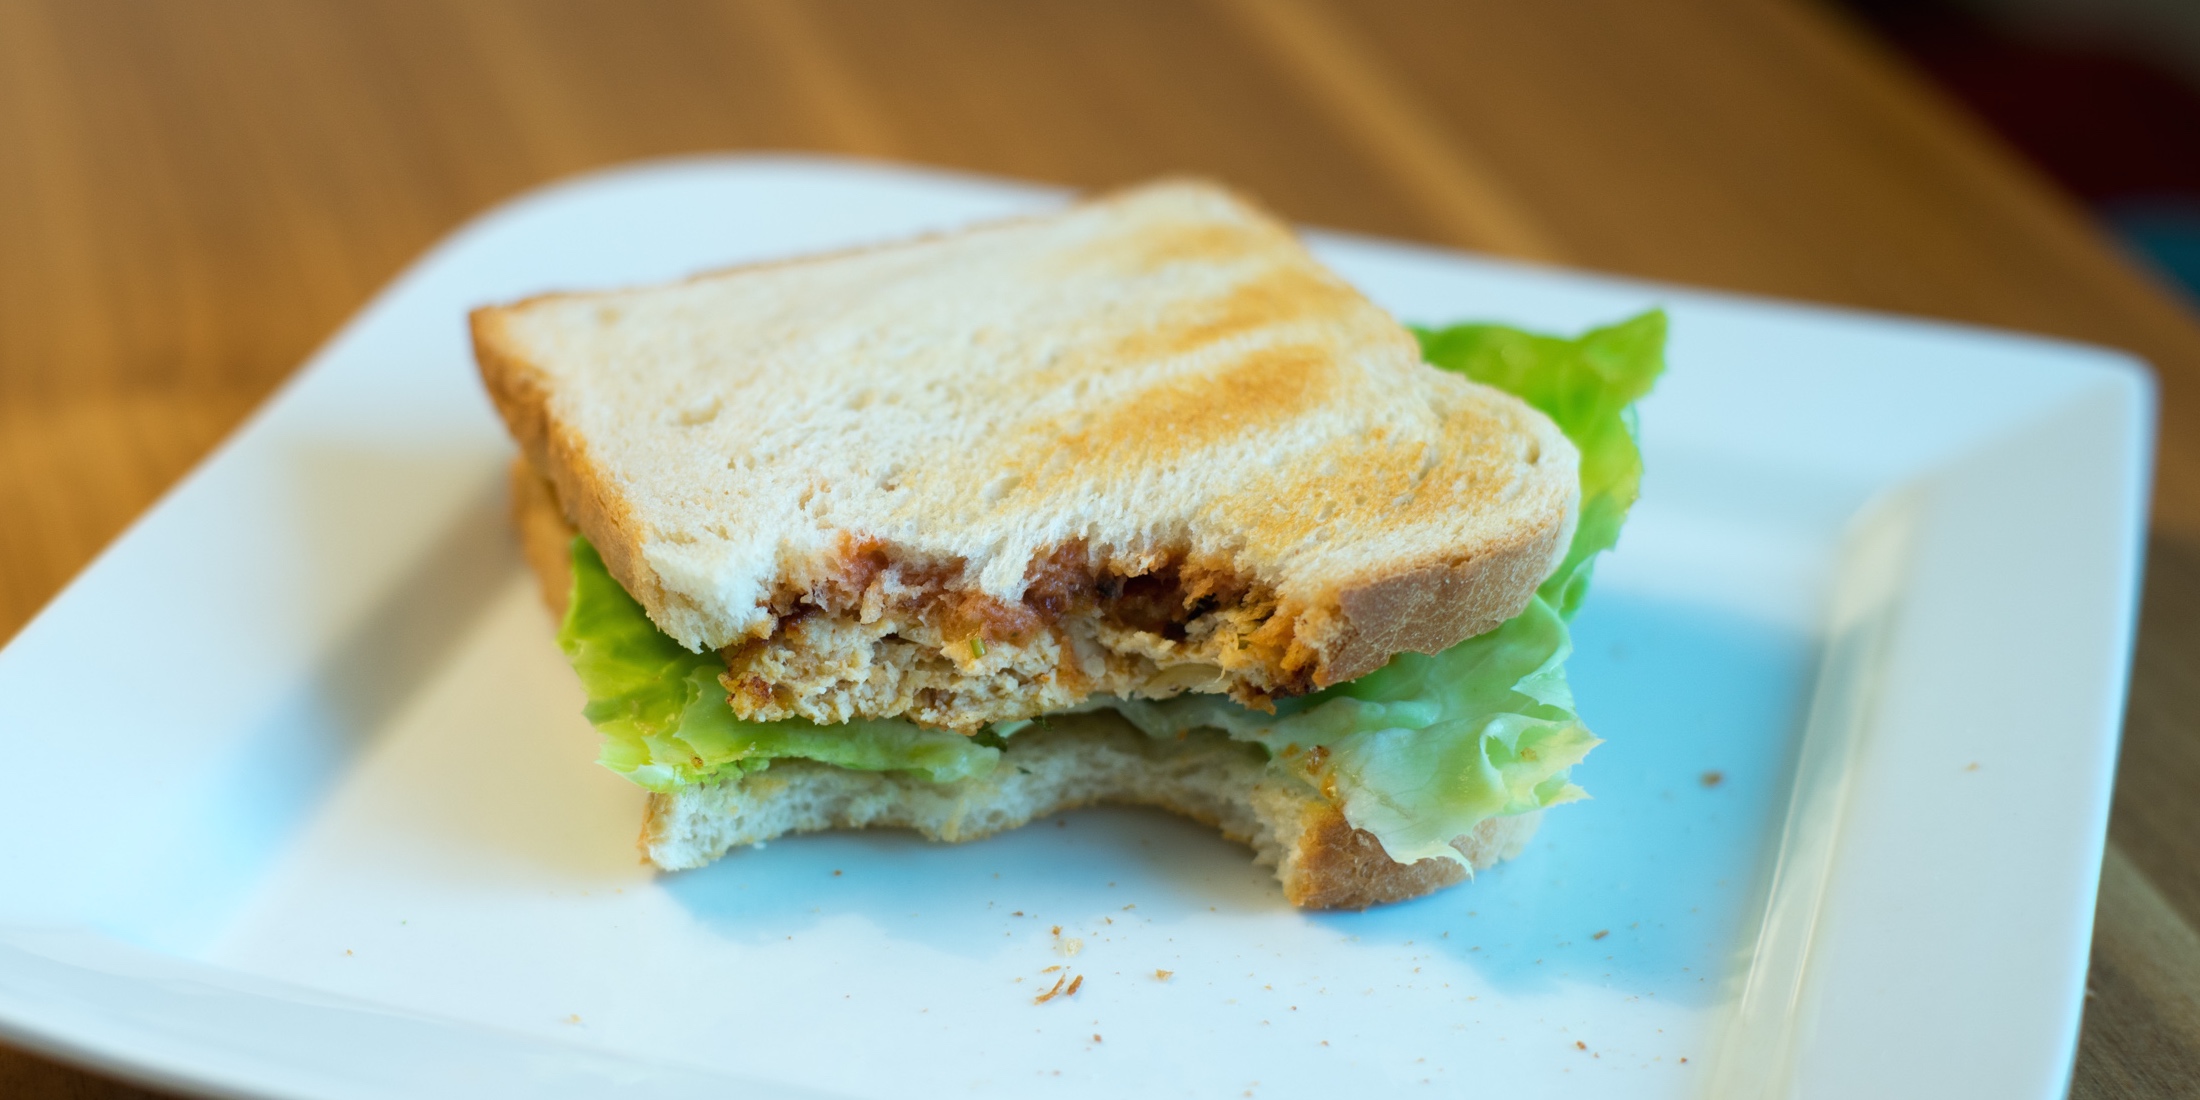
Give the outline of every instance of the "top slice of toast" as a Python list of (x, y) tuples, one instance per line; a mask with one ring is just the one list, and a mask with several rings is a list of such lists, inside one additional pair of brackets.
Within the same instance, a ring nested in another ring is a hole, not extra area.
[(1122, 598), (1125, 580), (1169, 574), (1178, 619), (1228, 599), (1240, 607), (1238, 648), (1269, 666), (1266, 681), (1285, 694), (1365, 675), (1402, 650), (1434, 652), (1516, 615), (1566, 550), (1578, 504), (1577, 452), (1547, 418), (1513, 397), (1421, 363), (1412, 335), (1310, 255), (1285, 226), (1234, 193), (1204, 182), (1164, 181), (1100, 197), (1055, 214), (842, 254), (734, 269), (652, 288), (544, 296), (475, 311), (471, 322), (480, 372), (508, 425), (571, 519), (664, 632), (696, 650), (761, 639), (891, 565), (987, 622), (1029, 622), (1075, 602)]

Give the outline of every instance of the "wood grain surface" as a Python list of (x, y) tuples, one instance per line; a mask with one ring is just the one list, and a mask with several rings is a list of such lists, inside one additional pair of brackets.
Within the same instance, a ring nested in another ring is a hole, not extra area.
[[(1210, 173), (1249, 188), (1297, 220), (1637, 275), (2017, 328), (2130, 348), (2159, 367), (2164, 409), (2152, 552), (2075, 1092), (2081, 1098), (2200, 1095), (2200, 450), (2200, 331), (2191, 308), (2136, 269), (2076, 208), (1842, 18), (1800, 0), (1380, 0), (869, 0), (609, 3), (557, 0), (0, 0), (0, 637), (9, 636), (399, 268), (468, 217), (545, 180), (633, 158), (723, 150), (833, 150), (1097, 187), (1178, 169)], [(0, 1050), (0, 1096), (42, 1098), (146, 1095), (27, 1053)]]

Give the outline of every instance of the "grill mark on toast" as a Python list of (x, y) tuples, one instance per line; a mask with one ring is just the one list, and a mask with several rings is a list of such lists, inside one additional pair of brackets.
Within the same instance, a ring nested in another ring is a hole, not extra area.
[(1168, 323), (1126, 335), (1107, 347), (1106, 358), (1117, 361), (1140, 362), (1188, 356), (1216, 343), (1260, 332), (1304, 323), (1313, 318), (1335, 318), (1344, 315), (1353, 302), (1353, 291), (1317, 273), (1292, 268), (1269, 268), (1214, 298), (1190, 301), (1170, 312)]
[(1122, 399), (1081, 429), (1060, 434), (1043, 446), (1069, 448), (1081, 461), (1152, 462), (1225, 443), (1234, 438), (1271, 429), (1307, 414), (1325, 400), (1335, 379), (1335, 366), (1319, 347), (1292, 344), (1254, 348), (1240, 353), (1232, 363), (1174, 375)]

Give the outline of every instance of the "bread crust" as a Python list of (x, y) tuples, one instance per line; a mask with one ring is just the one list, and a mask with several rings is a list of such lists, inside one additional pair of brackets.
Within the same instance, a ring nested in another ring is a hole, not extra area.
[[(1117, 761), (1148, 765), (1147, 782), (1097, 793), (1072, 787), (1048, 792), (989, 819), (983, 827), (964, 827), (960, 816), (945, 823), (878, 803), (893, 798), (896, 783), (920, 782), (853, 772), (853, 778), (875, 780), (863, 820), (845, 814), (799, 823), (814, 827), (856, 827), (877, 824), (911, 827), (945, 842), (971, 841), (1049, 814), (1104, 802), (1155, 806), (1220, 829), (1229, 839), (1252, 846), (1260, 862), (1274, 866), (1287, 902), (1306, 909), (1358, 909), (1418, 897), (1460, 883), (1477, 871), (1519, 854), (1535, 830), (1541, 812), (1488, 819), (1454, 842), (1462, 861), (1432, 858), (1406, 865), (1390, 859), (1375, 836), (1348, 824), (1340, 804), (1287, 770), (1261, 765), (1232, 771), (1189, 794), (1162, 778), (1181, 768), (1183, 752), (1218, 751), (1214, 746), (1157, 742), (1117, 721), (1115, 730), (1084, 733)], [(774, 789), (740, 792), (722, 784), (704, 784), (649, 796), (638, 843), (643, 860), (669, 871), (700, 866), (740, 844), (762, 842), (794, 830), (724, 834), (699, 846), (693, 840), (695, 818), (723, 817), (726, 799), (746, 797), (743, 811), (770, 817), (773, 799), (786, 803), (807, 793), (793, 782), (829, 783), (806, 767), (782, 765), (762, 774), (773, 777)], [(573, 533), (544, 479), (521, 459), (512, 466), (513, 517), (525, 559), (535, 574), (546, 606), (562, 620), (571, 585), (568, 546)], [(1076, 721), (1090, 727), (1113, 718), (1083, 715)], [(1046, 733), (1026, 733), (1010, 742), (1029, 744)]]
[(1428, 562), (1344, 587), (1337, 594), (1338, 628), (1323, 650), (1314, 678), (1318, 688), (1349, 681), (1378, 670), (1399, 652), (1436, 653), (1497, 627), (1520, 613), (1571, 541), (1576, 514), (1570, 510), (1559, 516), (1545, 516), (1520, 526), (1513, 538), (1493, 552), (1465, 560)]
[(513, 461), (509, 473), (509, 495), (511, 516), (524, 556), (537, 581), (540, 596), (555, 621), (562, 623), (570, 597), (571, 575), (569, 548), (574, 531), (554, 497), (550, 484), (523, 459)]
[[(1504, 430), (1527, 436), (1529, 455), (1565, 455), (1562, 463), (1542, 462), (1504, 528), (1471, 544), (1405, 554), (1312, 586), (1302, 586), (1277, 607), (1275, 632), (1255, 651), (1269, 665), (1261, 678), (1294, 691), (1317, 688), (1363, 676), (1403, 651), (1435, 653), (1517, 615), (1562, 555), (1576, 517), (1578, 489), (1573, 483), (1571, 444), (1542, 415), (1493, 390), (1478, 399), (1503, 407), (1512, 421)], [(769, 636), (777, 627), (769, 618), (744, 624), (741, 635), (715, 636), (692, 625), (716, 613), (666, 581), (646, 558), (645, 545), (660, 534), (616, 483), (610, 469), (562, 409), (556, 383), (514, 332), (514, 322), (530, 310), (550, 305), (579, 308), (594, 297), (589, 295), (545, 295), (471, 314), (471, 331), (482, 380), (529, 461), (552, 481), (567, 516), (597, 547), (611, 573), (667, 632), (698, 648)], [(1295, 309), (1276, 286), (1301, 296), (1351, 292), (1316, 266), (1310, 273), (1276, 260), (1285, 278), (1246, 289), (1263, 292), (1232, 299), (1256, 324), (1276, 323), (1263, 311)], [(1275, 347), (1258, 371), (1239, 371), (1257, 389), (1304, 391), (1304, 400), (1319, 400), (1319, 378), (1287, 384), (1292, 347)], [(908, 241), (698, 275), (681, 286), (755, 270), (790, 270), (911, 247)], [(1257, 404), (1203, 390), (1182, 397), (1192, 408), (1222, 411), (1218, 424)], [(1286, 243), (1260, 246), (1297, 253), (1288, 233), (1270, 220), (1256, 235), (1272, 231)], [(1391, 322), (1389, 332), (1367, 338), (1386, 347), (1411, 339)], [(1180, 553), (1185, 547), (1132, 546), (1123, 549), (1141, 556)], [(1130, 415), (1128, 423), (1150, 445), (1150, 420)], [(1128, 201), (1126, 192), (1089, 199), (1085, 207)], [(807, 580), (784, 572), (772, 583), (799, 588)], [(1114, 418), (1145, 412), (1137, 407), (1107, 410)], [(1169, 387), (1156, 387), (1150, 400), (1169, 400)], [(843, 530), (841, 536), (864, 537), (865, 531)]]
[(640, 530), (629, 504), (601, 474), (601, 466), (589, 455), (586, 443), (553, 413), (550, 391), (539, 371), (514, 351), (504, 333), (512, 312), (483, 307), (469, 313), (469, 326), (479, 371), (488, 392), (539, 482), (546, 479), (555, 492), (555, 502), (564, 520), (588, 536), (614, 577), (647, 606), (663, 601), (664, 593), (656, 575), (639, 559)]
[(1294, 839), (1291, 858), (1279, 872), (1287, 900), (1296, 907), (1311, 909), (1361, 909), (1422, 896), (1467, 880), (1473, 873), (1520, 854), (1538, 826), (1541, 812), (1485, 819), (1472, 832), (1452, 841), (1466, 862), (1431, 857), (1407, 865), (1391, 860), (1374, 835), (1348, 825), (1340, 806), (1326, 802), (1309, 815), (1303, 832)]

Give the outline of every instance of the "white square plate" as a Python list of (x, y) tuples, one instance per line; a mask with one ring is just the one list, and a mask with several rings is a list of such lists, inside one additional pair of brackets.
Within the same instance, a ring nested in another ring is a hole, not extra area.
[[(1662, 304), (1672, 314), (1671, 370), (1641, 411), (1648, 469), (1644, 500), (1578, 622), (1573, 684), (1604, 745), (1574, 774), (1595, 800), (1552, 812), (1528, 854), (1455, 891), (1357, 915), (1294, 912), (1243, 849), (1155, 813), (1098, 809), (958, 848), (887, 833), (796, 837), (670, 877), (636, 864), (641, 792), (592, 764), (595, 739), (506, 530), (500, 484), (510, 447), (473, 376), (463, 322), (468, 307), (546, 289), (629, 283), (1051, 207), (1061, 192), (933, 172), (801, 158), (713, 158), (625, 168), (543, 190), (485, 216), (431, 252), (346, 327), (264, 408), (65, 591), (0, 656), (0, 1032), (11, 1040), (175, 1087), (282, 1097), (663, 1095), (1350, 1096), (1390, 1090), (1537, 1096), (2057, 1096), (2071, 1066), (2132, 624), (2151, 426), (2151, 384), (2126, 356), (2043, 340), (1598, 278), (1332, 234), (1311, 235), (1320, 255), (1402, 318), (1426, 323), (1480, 318), (1567, 332)], [(1042, 982), (1081, 973), (1078, 995), (1035, 1005)]]

